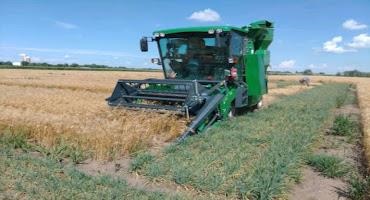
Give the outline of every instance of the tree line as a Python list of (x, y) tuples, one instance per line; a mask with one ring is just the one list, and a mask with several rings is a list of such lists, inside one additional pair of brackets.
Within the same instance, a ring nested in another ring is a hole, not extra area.
[[(80, 69), (88, 68), (89, 69), (123, 69), (121, 70), (127, 69), (131, 69), (126, 67), (121, 66), (115, 67), (105, 65), (95, 64), (79, 64), (75, 63), (67, 64), (69, 63), (59, 64), (52, 64), (44, 62), (42, 63), (35, 63), (33, 62), (31, 63), (23, 61), (22, 60), (21, 65), (22, 67), (26, 67), (45, 68), (52, 68), (61, 69), (65, 68)], [(275, 75), (287, 75), (292, 74), (313, 75), (328, 75), (323, 72), (315, 73), (310, 69), (306, 69), (301, 72), (297, 71), (294, 73), (295, 72), (285, 71), (269, 71), (268, 74)], [(338, 76), (357, 77), (370, 77), (370, 72), (363, 72), (356, 70), (351, 70), (349, 71), (339, 72), (334, 75)], [(9, 61), (0, 61), (0, 66), (12, 67), (13, 63)]]
[[(293, 72), (289, 71), (268, 71), (268, 74), (273, 75), (291, 75), (295, 74), (308, 75), (329, 75), (331, 74), (326, 74), (323, 72), (316, 73), (314, 72), (310, 69), (305, 69), (307, 70)], [(336, 73), (335, 76), (339, 76), (354, 77), (370, 77), (370, 72), (362, 72), (358, 70), (352, 70), (348, 71), (345, 71)]]
[(339, 72), (335, 75), (340, 76), (356, 77), (370, 77), (370, 72), (363, 72), (356, 70), (352, 70), (348, 71), (345, 71), (341, 73)]
[[(52, 64), (44, 62), (40, 63), (33, 62), (31, 63), (25, 61), (21, 61), (21, 66), (35, 67), (47, 67), (66, 68), (113, 68), (113, 67), (105, 65), (97, 64), (79, 64), (75, 63), (67, 64), (69, 63), (59, 64)], [(9, 61), (0, 61), (0, 66), (13, 66), (13, 63)], [(127, 69), (127, 67), (119, 66), (118, 67), (114, 67), (114, 68), (118, 68)]]

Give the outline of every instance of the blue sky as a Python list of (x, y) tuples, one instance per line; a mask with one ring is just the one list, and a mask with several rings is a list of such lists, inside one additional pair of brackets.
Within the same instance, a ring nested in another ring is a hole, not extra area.
[(160, 29), (189, 26), (224, 25), (242, 26), (259, 19), (268, 19), (275, 23), (275, 37), (270, 49), (272, 70), (282, 70), (295, 71), (309, 68), (316, 72), (325, 72), (334, 73), (338, 71), (357, 69), (364, 71), (370, 71), (370, 0), (364, 0), (340, 1), (336, 0), (278, 1), (248, 1), (244, 0), (234, 1), (209, 1), (178, 1), (174, 0), (164, 1), (115, 1), (111, 0), (101, 1), (71, 1), (67, 0), (59, 1), (33, 0), (0, 0), (0, 60), (8, 60), (15, 61), (20, 60), (20, 54), (27, 54), (36, 62), (63, 63), (94, 63), (115, 66), (146, 67), (154, 67), (149, 61), (151, 57), (158, 57), (157, 49), (154, 45), (150, 45), (150, 51), (144, 54), (139, 51), (139, 40), (143, 35), (150, 36), (154, 30)]

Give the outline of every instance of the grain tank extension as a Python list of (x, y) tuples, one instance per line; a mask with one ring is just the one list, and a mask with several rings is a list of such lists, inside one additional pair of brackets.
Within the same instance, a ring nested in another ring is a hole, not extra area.
[(148, 42), (155, 42), (158, 46), (160, 58), (153, 58), (152, 62), (162, 66), (165, 79), (125, 80), (119, 80), (111, 96), (107, 100), (109, 106), (117, 106), (138, 109), (151, 109), (176, 111), (192, 120), (187, 129), (181, 136), (180, 141), (189, 135), (201, 132), (218, 120), (223, 119), (249, 109), (254, 109), (260, 106), (263, 94), (268, 93), (266, 70), (270, 62), (270, 55), (268, 48), (273, 38), (273, 23), (263, 20), (242, 27), (222, 26), (194, 27), (160, 30), (154, 32), (152, 37), (144, 37), (139, 41), (142, 52), (148, 51)]

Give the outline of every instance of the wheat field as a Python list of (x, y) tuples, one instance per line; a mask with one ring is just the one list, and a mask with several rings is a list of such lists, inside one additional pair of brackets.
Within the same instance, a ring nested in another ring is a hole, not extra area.
[[(160, 114), (149, 111), (136, 111), (124, 109), (112, 109), (107, 106), (105, 98), (109, 97), (118, 79), (130, 79), (163, 78), (162, 72), (119, 72), (97, 71), (71, 71), (49, 70), (23, 70), (7, 69), (0, 71), (0, 126), (7, 127), (11, 130), (22, 129), (32, 141), (47, 147), (52, 147), (61, 143), (66, 143), (91, 154), (93, 159), (103, 160), (110, 159), (129, 154), (143, 148), (160, 146), (178, 136), (183, 132), (187, 124), (185, 119), (170, 112)], [(364, 142), (366, 146), (370, 147), (370, 97), (369, 93), (370, 87), (370, 79), (334, 77), (321, 77), (312, 77), (315, 86), (322, 81), (326, 82), (335, 81), (356, 83), (358, 90), (358, 98), (362, 113), (363, 126), (366, 136)], [(308, 88), (296, 84), (288, 87), (279, 88), (276, 83), (281, 80), (295, 82), (301, 77), (295, 76), (269, 76), (269, 95), (263, 97), (267, 104), (271, 103), (282, 95), (290, 95)], [(370, 148), (366, 150), (370, 159)]]
[(177, 137), (185, 129), (186, 121), (173, 113), (165, 113), (158, 115), (158, 113), (120, 109), (112, 109), (107, 106), (105, 100), (111, 93), (117, 79), (122, 78), (129, 79), (133, 78), (140, 79), (151, 77), (160, 78), (162, 73), (114, 72), (98, 72), (23, 70), (0, 70), (0, 77), (0, 122), (1, 126), (9, 126), (13, 129), (23, 129), (33, 141), (47, 147), (51, 147), (63, 142), (91, 153), (94, 159), (110, 159), (130, 153), (144, 147), (163, 143)]

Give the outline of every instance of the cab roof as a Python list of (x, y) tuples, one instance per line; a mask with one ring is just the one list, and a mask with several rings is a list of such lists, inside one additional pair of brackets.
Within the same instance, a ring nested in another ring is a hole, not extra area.
[(233, 30), (238, 31), (243, 33), (247, 33), (248, 31), (247, 29), (235, 27), (233, 26), (224, 26), (220, 25), (222, 26), (209, 26), (191, 27), (178, 28), (170, 29), (166, 29), (154, 31), (153, 34), (157, 33), (172, 34), (176, 33), (193, 32), (207, 32), (212, 29), (214, 30), (218, 29), (222, 29), (222, 31), (231, 31)]

